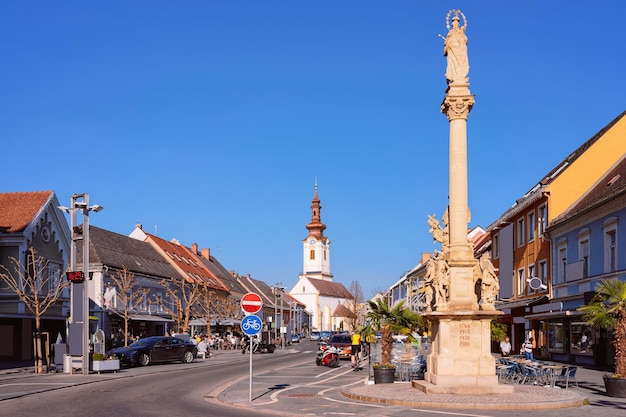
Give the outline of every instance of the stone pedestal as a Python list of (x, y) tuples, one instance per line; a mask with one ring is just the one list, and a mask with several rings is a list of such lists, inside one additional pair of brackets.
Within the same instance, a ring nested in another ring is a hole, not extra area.
[(477, 394), (501, 394), (513, 392), (513, 387), (508, 385), (499, 385), (495, 370), (495, 357), (491, 354), (490, 321), (502, 312), (472, 310), (466, 311), (433, 312), (423, 316), (431, 321), (433, 342), (431, 354), (427, 358), (427, 370), (424, 381), (413, 381), (413, 386), (426, 393)]

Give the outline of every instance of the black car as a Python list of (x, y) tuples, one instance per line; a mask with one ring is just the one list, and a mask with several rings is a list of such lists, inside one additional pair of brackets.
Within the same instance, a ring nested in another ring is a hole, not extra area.
[(128, 347), (115, 348), (108, 352), (109, 356), (114, 355), (119, 359), (121, 364), (136, 366), (146, 366), (152, 363), (163, 362), (181, 361), (185, 363), (189, 363), (193, 361), (197, 354), (197, 347), (191, 342), (187, 342), (177, 337), (163, 336), (154, 336), (137, 340)]

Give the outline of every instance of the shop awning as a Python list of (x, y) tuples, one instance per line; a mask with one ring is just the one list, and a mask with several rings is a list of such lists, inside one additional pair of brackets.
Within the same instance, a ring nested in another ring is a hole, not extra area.
[(496, 309), (499, 310), (510, 309), (514, 308), (530, 306), (536, 304), (541, 301), (549, 299), (545, 294), (540, 296), (527, 298), (517, 300), (507, 301), (503, 301), (499, 304), (496, 304)]
[[(240, 320), (230, 319), (215, 319), (210, 322), (211, 326), (217, 326), (215, 325), (224, 326), (234, 326), (242, 324)], [(206, 318), (197, 318), (199, 319), (194, 319), (189, 322), (189, 326), (207, 326)]]
[(138, 315), (132, 315), (130, 319), (134, 321), (142, 321), (161, 322), (173, 322), (175, 321), (171, 319), (158, 316), (137, 314)]
[(524, 319), (532, 319), (536, 320), (547, 319), (559, 318), (570, 317), (578, 317), (582, 316), (582, 312), (574, 310), (565, 310), (563, 311), (557, 311), (547, 312), (532, 314), (524, 316)]

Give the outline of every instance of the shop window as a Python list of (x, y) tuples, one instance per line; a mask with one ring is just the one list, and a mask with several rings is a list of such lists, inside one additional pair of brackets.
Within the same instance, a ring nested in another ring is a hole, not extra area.
[(572, 322), (570, 326), (570, 353), (585, 355), (593, 355), (592, 347), (595, 343), (594, 329), (583, 322)]
[(563, 353), (564, 351), (564, 330), (562, 322), (550, 322), (548, 325), (548, 330), (547, 334), (548, 342), (548, 350), (552, 352)]

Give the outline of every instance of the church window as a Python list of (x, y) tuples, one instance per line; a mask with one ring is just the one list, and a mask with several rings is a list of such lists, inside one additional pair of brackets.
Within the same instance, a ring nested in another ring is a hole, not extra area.
[(315, 250), (313, 249), (311, 250), (310, 251), (310, 259), (313, 260), (315, 259)]
[(324, 260), (328, 259), (327, 258), (326, 250), (324, 250)]
[(302, 292), (305, 293), (306, 291), (306, 289), (304, 285), (302, 288)]

